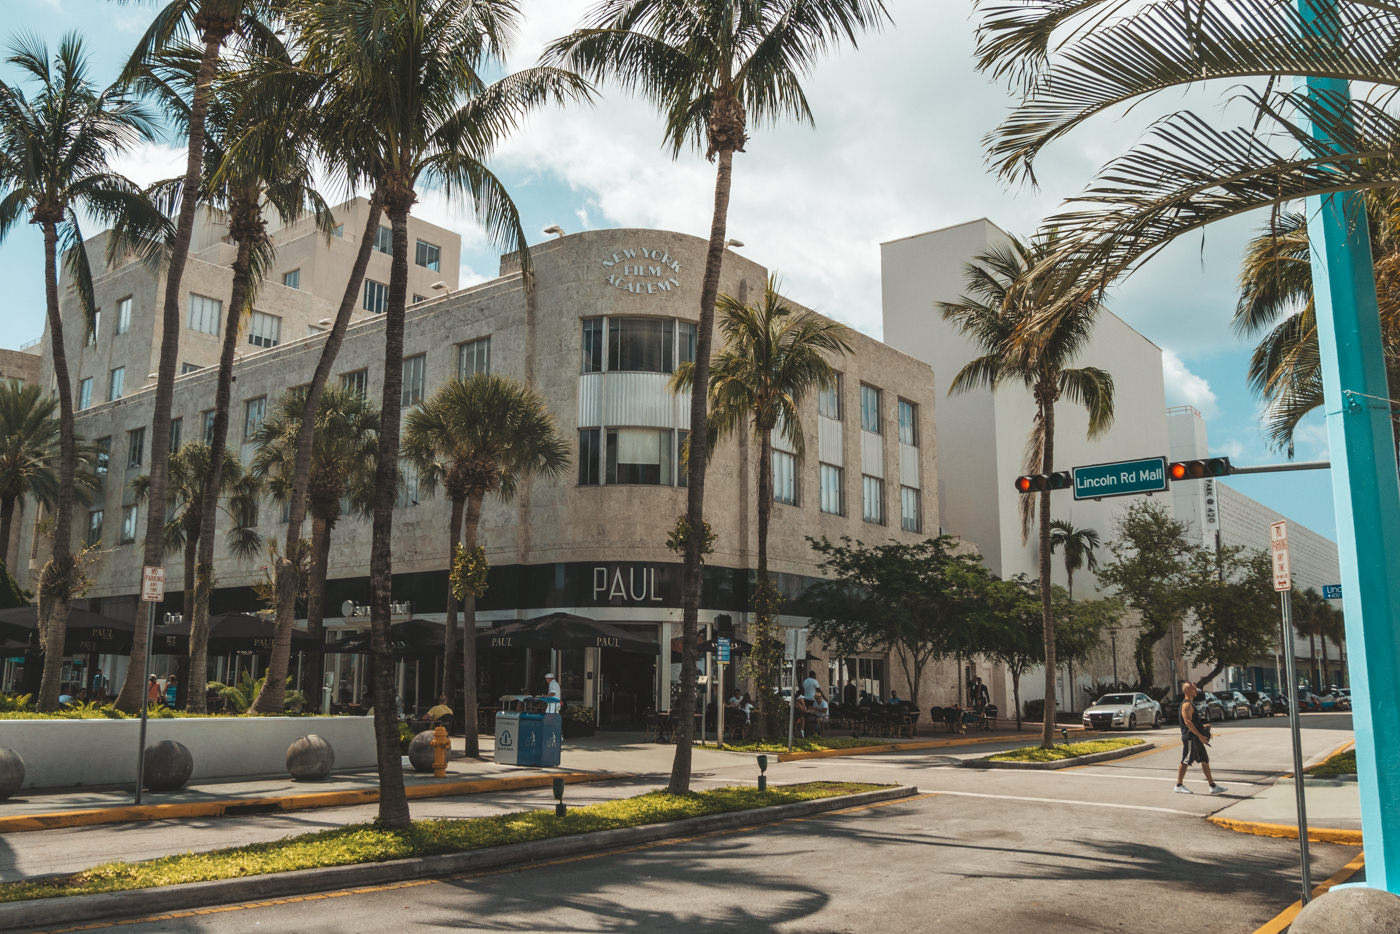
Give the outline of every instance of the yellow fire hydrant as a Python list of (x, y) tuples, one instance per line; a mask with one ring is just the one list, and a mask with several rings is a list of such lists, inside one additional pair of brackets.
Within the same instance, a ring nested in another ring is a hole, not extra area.
[(446, 730), (444, 726), (437, 726), (434, 731), (434, 736), (431, 742), (434, 751), (433, 768), (435, 777), (445, 777), (448, 753), (451, 743)]

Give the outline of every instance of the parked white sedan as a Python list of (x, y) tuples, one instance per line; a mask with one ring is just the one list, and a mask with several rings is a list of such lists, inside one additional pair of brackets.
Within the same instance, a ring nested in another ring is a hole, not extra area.
[(1084, 729), (1103, 730), (1119, 727), (1131, 730), (1146, 726), (1156, 729), (1162, 725), (1163, 720), (1160, 704), (1142, 693), (1116, 693), (1103, 696), (1083, 712)]

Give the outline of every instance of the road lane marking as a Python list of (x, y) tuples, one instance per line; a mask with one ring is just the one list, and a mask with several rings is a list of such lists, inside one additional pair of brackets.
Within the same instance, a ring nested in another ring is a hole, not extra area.
[(1185, 810), (1156, 806), (1136, 805), (1096, 801), (1083, 801), (1079, 800), (969, 792), (940, 790), (935, 793), (940, 796), (954, 796), (1017, 801), (1063, 805), (1082, 805), (1097, 808), (1110, 808), (1176, 814), (1194, 817), (1203, 817), (1199, 813)]
[[(1343, 883), (1364, 866), (1364, 850), (1346, 864), (1343, 868), (1313, 889), (1312, 896), (1314, 899), (1336, 885)], [(1299, 899), (1274, 918), (1256, 930), (1253, 934), (1280, 934), (1288, 928), (1296, 918), (1303, 906)]]

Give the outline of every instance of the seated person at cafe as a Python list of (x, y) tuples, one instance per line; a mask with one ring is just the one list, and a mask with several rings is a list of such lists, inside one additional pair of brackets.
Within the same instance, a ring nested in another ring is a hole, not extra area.
[(866, 691), (862, 690), (860, 693), (860, 697), (858, 706), (864, 708), (870, 708), (876, 701), (874, 697)]
[(805, 737), (808, 725), (815, 720), (814, 713), (800, 693), (793, 698), (794, 710), (794, 723), (799, 736)]
[(819, 734), (829, 720), (830, 716), (829, 704), (822, 691), (818, 689), (811, 707), (814, 718), (814, 731)]

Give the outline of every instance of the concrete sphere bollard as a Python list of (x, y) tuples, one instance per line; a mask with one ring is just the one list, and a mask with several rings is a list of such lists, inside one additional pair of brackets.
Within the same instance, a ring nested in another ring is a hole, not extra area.
[(14, 794), (22, 785), (25, 775), (25, 766), (22, 758), (19, 753), (12, 749), (6, 748), (0, 748), (0, 800), (4, 800)]
[(1290, 934), (1391, 934), (1400, 930), (1400, 896), (1380, 889), (1358, 887), (1354, 888), (1333, 889), (1312, 900), (1300, 912), (1289, 928)]
[(435, 751), (432, 743), (434, 736), (434, 730), (425, 730), (415, 735), (409, 744), (408, 755), (410, 763), (416, 772), (433, 772), (434, 756)]
[(286, 756), (286, 766), (293, 779), (300, 781), (322, 781), (328, 776), (334, 764), (334, 749), (328, 741), (316, 734), (309, 734), (298, 739), (289, 746)]
[(166, 740), (147, 747), (144, 756), (144, 786), (151, 791), (171, 791), (183, 787), (189, 779), (193, 770), (193, 758), (187, 747), (175, 741)]

